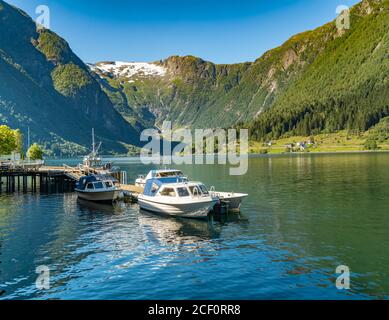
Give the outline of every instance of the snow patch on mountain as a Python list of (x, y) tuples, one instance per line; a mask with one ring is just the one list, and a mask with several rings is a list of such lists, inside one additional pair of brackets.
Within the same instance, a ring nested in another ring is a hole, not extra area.
[(88, 64), (92, 71), (99, 73), (99, 72), (107, 75), (111, 75), (117, 78), (130, 78), (135, 76), (139, 76), (150, 77), (150, 76), (157, 77), (161, 77), (165, 75), (167, 71), (165, 68), (158, 65), (154, 63), (134, 62), (126, 62), (117, 61), (113, 62), (102, 62), (95, 64)]

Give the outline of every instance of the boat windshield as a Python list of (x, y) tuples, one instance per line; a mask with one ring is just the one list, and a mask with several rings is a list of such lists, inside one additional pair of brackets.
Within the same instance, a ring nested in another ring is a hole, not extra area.
[(151, 193), (154, 194), (158, 191), (159, 187), (156, 183), (153, 183), (151, 189)]
[(193, 186), (189, 186), (190, 191), (192, 195), (197, 196), (201, 195), (201, 189), (196, 185), (191, 185)]
[(209, 194), (208, 190), (207, 189), (204, 185), (191, 185), (193, 186), (189, 186), (190, 191), (193, 196), (197, 196), (204, 195), (208, 196)]
[(160, 193), (161, 196), (163, 196), (176, 197), (176, 194), (174, 189), (172, 188), (164, 188)]
[(178, 189), (177, 187), (177, 192), (180, 198), (181, 197), (189, 197), (190, 195), (188, 189), (184, 187), (179, 187)]
[(95, 182), (94, 185), (95, 189), (103, 189), (104, 187), (104, 186), (102, 182)]
[(158, 172), (157, 176), (158, 178), (171, 177), (177, 177), (175, 176), (182, 177), (183, 175), (184, 174), (180, 171), (170, 171), (168, 172)]
[(200, 188), (203, 194), (205, 195), (209, 195), (209, 193), (207, 189), (204, 185), (200, 185)]
[(110, 181), (106, 181), (105, 184), (106, 187), (109, 188), (113, 187), (113, 183)]

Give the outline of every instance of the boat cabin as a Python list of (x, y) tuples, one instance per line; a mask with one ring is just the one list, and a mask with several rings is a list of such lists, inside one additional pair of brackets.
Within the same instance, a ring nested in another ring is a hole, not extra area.
[(89, 168), (98, 168), (103, 166), (101, 158), (94, 156), (93, 156), (87, 155), (89, 156), (85, 156), (83, 162), (83, 166)]
[(186, 180), (179, 178), (162, 178), (158, 179), (153, 179), (147, 180), (144, 191), (144, 195), (153, 197), (157, 196), (170, 197), (177, 197), (181, 198), (188, 197), (198, 197), (209, 196), (209, 193), (206, 187), (202, 183), (194, 182), (187, 182)]
[(90, 191), (95, 190), (99, 190), (110, 189), (115, 188), (118, 181), (112, 177), (107, 175), (89, 175), (91, 176), (87, 176), (83, 177), (77, 182), (76, 189), (81, 190), (88, 190)]

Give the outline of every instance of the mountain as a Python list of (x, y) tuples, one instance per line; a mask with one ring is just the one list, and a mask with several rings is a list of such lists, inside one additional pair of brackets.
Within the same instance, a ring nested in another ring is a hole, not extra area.
[[(173, 122), (175, 127), (215, 127), (215, 123), (226, 125), (235, 123), (240, 117), (240, 107), (231, 106), (231, 110), (236, 109), (235, 113), (214, 114), (220, 107), (215, 106), (215, 102), (220, 102), (224, 99), (229, 99), (229, 92), (240, 83), (242, 77), (252, 63), (247, 63), (228, 65), (217, 65), (192, 56), (181, 57), (173, 56), (165, 60), (151, 63), (100, 62), (89, 67), (102, 78), (105, 90), (109, 96), (113, 97), (114, 104), (126, 104), (132, 106), (142, 117), (144, 125), (153, 125), (160, 126), (165, 119)], [(212, 113), (212, 118), (207, 112), (208, 108)]]
[(317, 29), (296, 35), (279, 47), (269, 51), (254, 62), (228, 65), (218, 65), (192, 56), (180, 57), (176, 56), (149, 64), (150, 70), (157, 69), (161, 72), (143, 72), (140, 64), (117, 62), (101, 62), (90, 67), (103, 80), (104, 89), (120, 112), (129, 119), (133, 118), (128, 106), (142, 115), (142, 125), (159, 125), (165, 120), (171, 120), (176, 127), (209, 128), (234, 126), (238, 123), (250, 128), (253, 139), (275, 138), (287, 134), (311, 134), (323, 131), (334, 131), (342, 129), (365, 130), (372, 126), (388, 113), (388, 61), (389, 31), (388, 0), (365, 0), (351, 8), (351, 29), (338, 31), (335, 20)]
[(378, 123), (383, 118), (389, 115), (389, 0), (365, 0), (351, 9), (351, 29), (340, 33), (332, 24), (318, 29), (314, 32), (325, 34), (329, 40), (323, 43), (322, 49), (309, 66), (293, 81), (289, 84), (269, 110), (266, 111), (250, 125), (252, 136), (257, 139), (276, 138), (286, 134), (291, 135), (308, 135), (320, 132), (334, 132), (344, 129), (355, 132), (363, 132)]
[(39, 142), (53, 153), (71, 154), (85, 152), (91, 143), (91, 128), (94, 127), (98, 138), (103, 141), (104, 152), (115, 152), (126, 153), (130, 145), (139, 145), (139, 131), (142, 127), (132, 125), (122, 117), (103, 90), (95, 74), (90, 72), (89, 68), (74, 54), (66, 41), (49, 30), (38, 28), (34, 21), (24, 12), (0, 0), (0, 122), (15, 128), (20, 128), (25, 135), (29, 126), (33, 141)]
[(139, 144), (139, 132), (145, 128), (158, 127), (166, 120), (172, 121), (175, 127), (206, 128), (240, 126), (249, 127), (252, 139), (262, 140), (294, 135), (307, 135), (345, 129), (358, 132), (368, 130), (389, 114), (389, 0), (364, 0), (351, 9), (351, 29), (338, 30), (334, 21), (316, 29), (296, 35), (277, 48), (270, 50), (254, 62), (218, 65), (192, 56), (173, 56), (163, 60), (147, 63), (105, 61), (86, 65), (74, 54), (65, 40), (49, 30), (41, 29), (22, 11), (0, 0), (0, 122), (25, 131), (28, 125), (36, 140), (58, 154), (60, 149), (66, 153), (81, 152), (90, 142), (90, 129), (94, 127), (107, 152), (126, 152), (131, 146)]

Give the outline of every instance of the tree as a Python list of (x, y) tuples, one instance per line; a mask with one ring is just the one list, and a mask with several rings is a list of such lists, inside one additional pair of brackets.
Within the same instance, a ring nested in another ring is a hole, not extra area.
[(39, 145), (35, 143), (28, 149), (27, 155), (30, 160), (42, 160), (43, 158), (43, 152)]
[(23, 136), (20, 130), (18, 129), (14, 130), (14, 131), (16, 146), (16, 150), (14, 150), (22, 155), (23, 153)]
[(368, 138), (365, 143), (364, 146), (365, 149), (368, 150), (375, 150), (379, 149), (378, 145), (375, 139), (371, 138)]
[(8, 155), (10, 154), (17, 149), (17, 143), (16, 138), (15, 131), (5, 125), (1, 125), (0, 128), (0, 154), (4, 155)]

